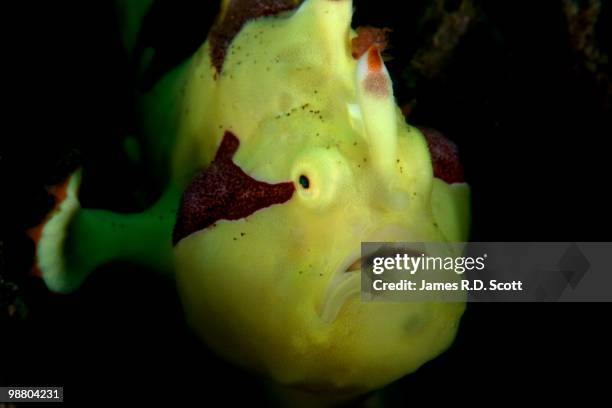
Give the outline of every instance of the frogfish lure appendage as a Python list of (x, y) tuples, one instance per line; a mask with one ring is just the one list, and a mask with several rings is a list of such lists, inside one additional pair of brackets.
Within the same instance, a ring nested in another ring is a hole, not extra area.
[(393, 177), (394, 166), (393, 159), (396, 155), (397, 143), (397, 112), (390, 78), (378, 49), (373, 46), (359, 59), (357, 70), (357, 91), (359, 104), (363, 113), (367, 142), (371, 149), (373, 161), (377, 166), (382, 175), (386, 177)]
[[(78, 201), (80, 172), (72, 176), (54, 210), (33, 233), (37, 240), (36, 263), (49, 289), (59, 292), (73, 292), (98, 266), (117, 260), (131, 261), (174, 276), (188, 323), (209, 348), (234, 363), (259, 372), (282, 385), (312, 393), (355, 395), (379, 388), (415, 370), (451, 345), (464, 309), (464, 303), (410, 302), (406, 303), (360, 302), (360, 242), (466, 242), (469, 230), (469, 187), (464, 181), (456, 147), (435, 130), (408, 126), (394, 98), (392, 80), (380, 54), (386, 44), (385, 30), (352, 30), (353, 3), (349, 0), (224, 0), (217, 20), (206, 41), (192, 57), (175, 68), (139, 98), (142, 125), (141, 150), (147, 153), (151, 174), (167, 187), (157, 202), (140, 214), (120, 214), (100, 209), (83, 208)], [(133, 22), (124, 28), (127, 51), (132, 50), (137, 26)]]

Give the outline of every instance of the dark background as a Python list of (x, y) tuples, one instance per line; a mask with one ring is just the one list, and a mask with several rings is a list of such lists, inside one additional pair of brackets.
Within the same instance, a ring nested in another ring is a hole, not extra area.
[[(48, 293), (42, 282), (27, 275), (34, 247), (22, 232), (40, 221), (52, 204), (43, 186), (61, 180), (77, 163), (84, 166), (83, 204), (125, 211), (140, 209), (154, 197), (155, 188), (120, 150), (125, 134), (138, 129), (132, 109), (132, 86), (144, 87), (170, 67), (192, 53), (204, 40), (216, 11), (216, 1), (160, 1), (146, 21), (142, 44), (156, 46), (159, 57), (144, 79), (135, 84), (133, 68), (121, 50), (111, 1), (38, 2), (4, 8), (10, 53), (4, 65), (17, 73), (6, 77), (18, 92), (10, 98), (1, 156), (4, 210), (2, 216), (0, 296), (0, 385), (64, 385), (66, 402), (198, 400), (204, 405), (223, 398), (228, 403), (261, 401), (264, 395), (259, 381), (213, 357), (187, 329), (172, 283), (129, 265), (110, 265), (96, 272), (75, 295), (61, 296)], [(428, 1), (401, 2), (356, 1), (355, 26), (368, 24), (392, 28), (389, 66), (400, 105), (417, 101), (409, 116), (410, 123), (438, 128), (458, 144), (473, 195), (473, 241), (610, 241), (609, 174), (611, 125), (609, 79), (604, 65), (595, 67), (599, 77), (586, 67), (583, 56), (573, 48), (561, 1), (475, 1), (477, 14), (438, 76), (431, 78), (410, 66), (416, 51), (426, 49), (439, 21), (425, 19)], [(610, 384), (611, 304), (468, 304), (456, 341), (447, 352), (391, 387), (386, 398), (402, 406), (421, 400), (433, 403), (451, 399), (455, 403), (536, 402), (548, 403), (604, 397)], [(601, 51), (610, 54), (611, 4), (604, 2), (594, 36)], [(461, 1), (446, 1), (447, 12), (453, 12)]]

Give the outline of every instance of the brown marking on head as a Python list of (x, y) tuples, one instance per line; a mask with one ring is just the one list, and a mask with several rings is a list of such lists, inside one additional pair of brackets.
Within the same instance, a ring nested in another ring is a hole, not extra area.
[(216, 69), (217, 73), (221, 72), (227, 51), (232, 41), (242, 28), (248, 21), (256, 19), (260, 17), (275, 15), (284, 11), (292, 10), (298, 7), (302, 0), (230, 0), (224, 13), (221, 19), (216, 22), (211, 29), (209, 35), (211, 59), (213, 65)]
[(460, 160), (457, 146), (440, 132), (434, 129), (425, 127), (419, 127), (427, 141), (431, 157), (434, 175), (434, 177), (438, 178), (450, 184), (455, 183), (460, 183), (465, 182), (463, 170)]
[(292, 197), (295, 188), (293, 182), (287, 182), (276, 184), (270, 184), (256, 180), (243, 172), (241, 168), (234, 163), (232, 159), (239, 146), (239, 140), (233, 133), (226, 131), (212, 163), (208, 168), (195, 177), (184, 192), (173, 233), (173, 244), (177, 244), (181, 239), (197, 231), (207, 228), (219, 220), (235, 220), (244, 218), (258, 210), (276, 204), (284, 203)]

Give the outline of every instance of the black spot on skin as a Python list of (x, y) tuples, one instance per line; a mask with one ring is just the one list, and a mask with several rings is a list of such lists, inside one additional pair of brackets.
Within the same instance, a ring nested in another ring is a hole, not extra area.
[(239, 139), (232, 133), (226, 130), (221, 144), (211, 165), (204, 171), (195, 177), (184, 192), (173, 233), (173, 244), (175, 245), (183, 238), (195, 232), (209, 227), (219, 220), (235, 220), (244, 218), (258, 210), (276, 204), (284, 203), (291, 198), (295, 190), (294, 184), (290, 182), (275, 184), (270, 184), (258, 181), (243, 172), (241, 168), (234, 163), (232, 159), (239, 146)]

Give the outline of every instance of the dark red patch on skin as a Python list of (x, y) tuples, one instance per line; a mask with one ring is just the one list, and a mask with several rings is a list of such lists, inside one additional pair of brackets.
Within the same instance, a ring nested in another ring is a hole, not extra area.
[(461, 183), (465, 181), (464, 176), (463, 169), (460, 162), (457, 146), (438, 131), (432, 128), (420, 127), (418, 128), (424, 135), (427, 141), (432, 161), (434, 176), (450, 184), (455, 183)]
[(211, 54), (211, 60), (216, 69), (217, 73), (221, 72), (226, 53), (232, 41), (246, 23), (251, 20), (261, 17), (274, 15), (286, 11), (295, 9), (301, 2), (301, 0), (230, 0), (223, 18), (218, 20), (211, 29), (209, 35)]
[(373, 46), (381, 53), (386, 49), (388, 44), (387, 33), (392, 30), (388, 28), (382, 28), (382, 29), (369, 26), (356, 28), (357, 36), (352, 39), (352, 54), (353, 58), (358, 59)]
[(294, 184), (290, 182), (273, 184), (257, 181), (242, 171), (240, 167), (233, 163), (232, 159), (239, 146), (239, 140), (233, 133), (226, 131), (220, 146), (212, 163), (207, 169), (195, 177), (184, 192), (173, 233), (173, 245), (177, 243), (183, 238), (197, 231), (207, 228), (219, 220), (235, 220), (244, 218), (258, 210), (276, 204), (284, 203), (291, 198), (295, 190)]

